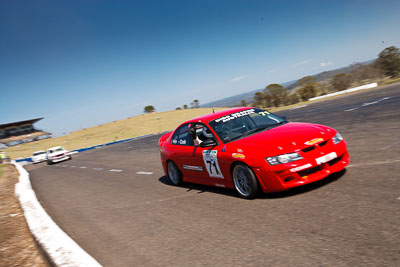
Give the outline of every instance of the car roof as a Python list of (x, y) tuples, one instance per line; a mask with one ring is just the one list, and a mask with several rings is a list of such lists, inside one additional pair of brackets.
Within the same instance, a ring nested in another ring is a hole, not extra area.
[(239, 112), (245, 110), (251, 109), (254, 107), (239, 107), (235, 108), (232, 108), (216, 112), (200, 116), (187, 121), (188, 122), (193, 122), (201, 120), (211, 121), (224, 116), (228, 115), (232, 113)]

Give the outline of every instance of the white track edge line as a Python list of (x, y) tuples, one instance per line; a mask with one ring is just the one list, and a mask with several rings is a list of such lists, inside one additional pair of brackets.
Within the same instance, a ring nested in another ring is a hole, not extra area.
[(15, 186), (15, 193), (19, 198), (20, 203), (24, 213), (25, 219), (31, 232), (43, 250), (45, 250), (51, 261), (57, 266), (102, 266), (91, 256), (85, 251), (72, 239), (53, 221), (40, 204), (36, 197), (36, 195), (31, 186), (28, 172), (18, 163), (12, 162), (16, 167), (19, 173), (19, 181)]

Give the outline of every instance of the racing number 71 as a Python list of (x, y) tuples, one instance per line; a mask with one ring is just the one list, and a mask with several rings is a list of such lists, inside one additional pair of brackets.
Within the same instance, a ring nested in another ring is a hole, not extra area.
[(208, 165), (209, 163), (209, 170), (211, 175), (213, 173), (212, 168), (213, 166), (215, 170), (217, 175), (221, 174), (220, 173), (218, 169), (215, 161), (207, 160)]

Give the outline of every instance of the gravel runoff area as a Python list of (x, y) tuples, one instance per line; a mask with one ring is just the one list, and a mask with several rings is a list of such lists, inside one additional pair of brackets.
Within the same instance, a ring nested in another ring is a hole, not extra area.
[(2, 170), (0, 178), (0, 260), (0, 266), (48, 266), (47, 262), (41, 254), (27, 225), (17, 196), (15, 195), (14, 190), (15, 185), (18, 181), (18, 172), (12, 164), (6, 163), (2, 163), (0, 167)]

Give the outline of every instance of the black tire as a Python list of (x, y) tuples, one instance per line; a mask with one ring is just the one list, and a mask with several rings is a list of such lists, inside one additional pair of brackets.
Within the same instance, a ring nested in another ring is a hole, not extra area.
[(47, 160), (47, 165), (52, 165), (54, 163), (50, 160)]
[(176, 186), (178, 186), (182, 184), (182, 175), (179, 169), (173, 161), (168, 161), (167, 165), (167, 169), (168, 173), (167, 177), (170, 183)]
[(257, 194), (259, 190), (259, 185), (256, 177), (252, 170), (246, 165), (242, 163), (239, 163), (234, 166), (232, 173), (232, 177), (235, 188), (239, 195), (243, 198), (249, 199), (253, 199)]
[(72, 158), (72, 156), (67, 156), (69, 157), (68, 160), (71, 160)]

